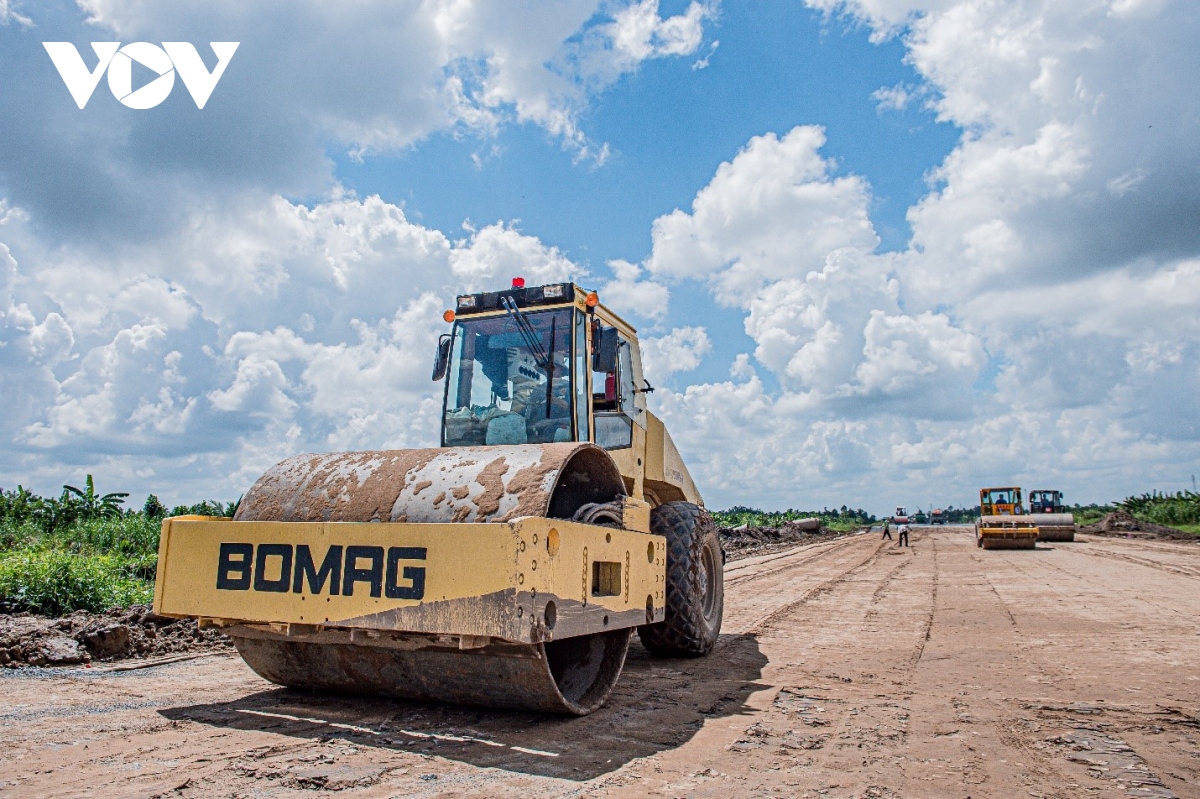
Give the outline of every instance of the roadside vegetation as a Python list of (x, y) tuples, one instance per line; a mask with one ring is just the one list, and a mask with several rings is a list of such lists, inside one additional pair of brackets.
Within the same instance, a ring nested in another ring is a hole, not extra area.
[(1118, 509), (1117, 505), (1107, 504), (1102, 505), (1093, 503), (1088, 505), (1073, 505), (1067, 509), (1073, 514), (1076, 524), (1081, 525), (1086, 525), (1098, 522), (1111, 513)]
[(1200, 493), (1189, 491), (1181, 491), (1174, 494), (1155, 492), (1134, 497), (1129, 497), (1117, 504), (1118, 507), (1136, 518), (1172, 527), (1196, 534), (1200, 534)]
[(151, 494), (141, 510), (125, 509), (126, 492), (98, 493), (92, 475), (87, 475), (83, 488), (66, 485), (59, 497), (41, 497), (19, 486), (16, 490), (0, 490), (0, 612), (29, 612), (57, 616), (80, 610), (95, 612), (152, 601), (161, 520), (172, 514), (231, 515), (237, 503), (206, 502), (167, 509)]
[(822, 526), (832, 529), (845, 531), (868, 525), (878, 521), (876, 517), (861, 509), (852, 509), (844, 505), (839, 509), (831, 510), (827, 508), (817, 511), (803, 511), (792, 509), (776, 512), (770, 512), (743, 506), (735, 506), (727, 510), (710, 512), (720, 528), (732, 528), (744, 525), (755, 527), (778, 527), (789, 521), (816, 517), (821, 519)]

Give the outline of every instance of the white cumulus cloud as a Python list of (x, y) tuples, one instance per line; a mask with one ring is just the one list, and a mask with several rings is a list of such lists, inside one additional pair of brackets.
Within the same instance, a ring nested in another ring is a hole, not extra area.
[[(849, 469), (881, 508), (898, 492), (969, 496), (979, 482), (1072, 480), (1068, 491), (1081, 501), (1110, 498), (1141, 486), (1175, 486), (1200, 463), (1200, 380), (1195, 278), (1200, 238), (1194, 222), (1200, 212), (1200, 126), (1189, 115), (1196, 104), (1195, 15), (1183, 2), (994, 3), (891, 0), (809, 0), (810, 7), (869, 26), (876, 42), (898, 36), (923, 83), (876, 91), (881, 108), (901, 108), (916, 95), (963, 131), (959, 144), (930, 176), (930, 192), (908, 211), (914, 237), (903, 252), (879, 254), (869, 220), (870, 188), (862, 178), (837, 173), (816, 127), (755, 137), (696, 194), (691, 207), (658, 218), (648, 267), (652, 274), (705, 281), (717, 302), (743, 308), (755, 360), (737, 359), (732, 382), (698, 384), (655, 398), (686, 450), (730, 498), (752, 490), (773, 504), (792, 504), (793, 492), (836, 492)], [(785, 438), (799, 454), (770, 452), (769, 439)], [(766, 389), (753, 364), (769, 369), (779, 389)]]

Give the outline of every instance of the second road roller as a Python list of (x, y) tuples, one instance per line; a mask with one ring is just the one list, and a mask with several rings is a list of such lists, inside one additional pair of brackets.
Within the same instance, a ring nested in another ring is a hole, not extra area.
[(618, 680), (634, 630), (653, 656), (690, 657), (709, 654), (718, 638), (722, 620), (724, 559), (716, 527), (665, 425), (647, 409), (646, 395), (653, 390), (643, 373), (636, 330), (573, 282), (527, 287), (517, 278), (509, 289), (460, 295), (445, 317), (451, 328), (438, 342), (432, 378), (444, 384), (439, 448), (295, 455), (270, 468), (244, 495), (233, 518), (182, 516), (163, 521), (154, 611), (224, 630), (250, 668), (271, 682), (294, 687), (577, 715), (601, 706)]

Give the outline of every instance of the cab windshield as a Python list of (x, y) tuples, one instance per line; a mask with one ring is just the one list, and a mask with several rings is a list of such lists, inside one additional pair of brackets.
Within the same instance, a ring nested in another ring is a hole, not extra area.
[(1020, 489), (994, 489), (987, 492), (984, 500), (986, 504), (999, 504), (1006, 505), (1011, 504), (1015, 505), (1020, 503)]
[(455, 328), (444, 413), (443, 446), (494, 445), (561, 442), (572, 440), (571, 369), (572, 310), (568, 308), (457, 321)]

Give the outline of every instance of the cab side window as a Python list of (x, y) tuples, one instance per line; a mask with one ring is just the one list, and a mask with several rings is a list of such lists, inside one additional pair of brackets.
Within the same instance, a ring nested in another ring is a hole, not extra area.
[(626, 338), (619, 336), (615, 372), (593, 371), (592, 378), (595, 433), (595, 444), (610, 450), (632, 447), (633, 420), (637, 413), (635, 405), (636, 394), (633, 379), (631, 346)]
[(636, 394), (632, 364), (632, 347), (629, 341), (622, 336), (619, 340), (618, 359), (618, 378), (619, 386), (618, 397), (620, 411), (626, 416), (631, 419), (635, 418), (638, 412), (635, 404)]

